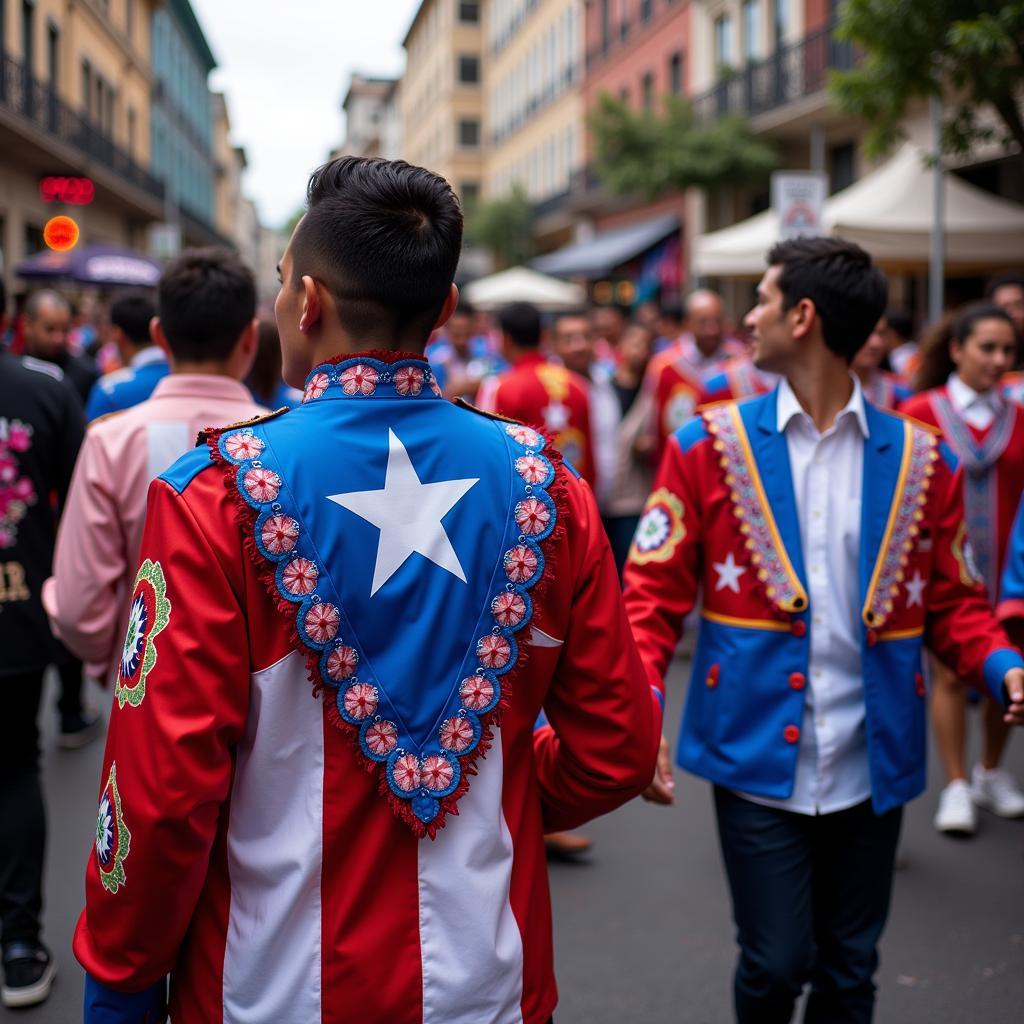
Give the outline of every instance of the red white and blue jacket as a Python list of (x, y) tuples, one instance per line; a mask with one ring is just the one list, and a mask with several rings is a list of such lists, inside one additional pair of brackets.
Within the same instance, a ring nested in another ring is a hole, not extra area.
[[(703, 586), (702, 620), (677, 754), (680, 766), (723, 786), (770, 798), (788, 798), (793, 788), (805, 699), (812, 623), (786, 439), (776, 428), (777, 391), (758, 398), (710, 407), (671, 437), (625, 569), (627, 610), (644, 661), (654, 680), (664, 677), (685, 620)], [(921, 674), (921, 648), (924, 641), (965, 678), (985, 685), (1002, 700), (1002, 679), (1009, 667), (1024, 664), (996, 621), (973, 566), (963, 518), (959, 476), (952, 455), (933, 432), (868, 404), (862, 494), (849, 496), (862, 504), (860, 576), (863, 684), (872, 800), (878, 814), (912, 799), (925, 788), (925, 691)], [(735, 587), (716, 587), (715, 563), (740, 566)]]
[[(171, 974), (170, 1011), (175, 1024), (341, 1024), (471, 1024), (548, 1021), (557, 1000), (543, 831), (573, 827), (634, 797), (651, 779), (661, 725), (660, 682), (652, 694), (626, 621), (614, 564), (591, 493), (536, 431), (441, 400), (425, 360), (365, 354), (316, 367), (298, 409), (217, 432), (154, 483), (105, 758), (94, 854), (87, 869), (87, 902), (75, 935), (75, 953), (88, 972), (87, 1022), (158, 1020), (164, 975)], [(533, 732), (542, 706), (554, 728)]]

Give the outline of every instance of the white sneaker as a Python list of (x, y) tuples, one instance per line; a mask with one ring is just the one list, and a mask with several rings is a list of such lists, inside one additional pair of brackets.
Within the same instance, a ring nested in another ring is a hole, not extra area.
[(1024, 816), (1024, 795), (1013, 776), (1007, 771), (998, 769), (987, 771), (980, 765), (975, 765), (972, 776), (971, 794), (975, 804), (1004, 818), (1015, 818)]
[(937, 812), (934, 821), (935, 828), (943, 833), (961, 836), (971, 836), (976, 831), (977, 821), (971, 788), (965, 780), (959, 779), (948, 784), (941, 793)]

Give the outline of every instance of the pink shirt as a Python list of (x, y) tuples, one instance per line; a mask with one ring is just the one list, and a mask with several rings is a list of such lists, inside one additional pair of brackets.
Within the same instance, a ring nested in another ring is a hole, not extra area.
[(78, 458), (58, 532), (52, 577), (45, 582), (41, 595), (55, 635), (88, 664), (90, 672), (105, 682), (116, 674), (133, 581), (139, 557), (150, 482), (196, 444), (197, 434), (206, 427), (236, 423), (266, 412), (239, 381), (218, 375), (172, 374), (159, 382), (150, 399), (124, 411), (104, 417), (90, 424)]

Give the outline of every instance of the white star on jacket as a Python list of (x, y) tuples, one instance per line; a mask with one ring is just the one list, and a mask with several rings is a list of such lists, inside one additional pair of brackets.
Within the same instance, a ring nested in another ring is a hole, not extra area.
[(713, 567), (718, 575), (715, 588), (717, 592), (727, 588), (735, 594), (740, 594), (739, 580), (742, 575), (746, 573), (747, 567), (736, 564), (733, 553), (729, 552), (724, 563), (713, 563)]
[(921, 576), (920, 571), (916, 571), (913, 579), (905, 582), (905, 586), (907, 593), (907, 598), (906, 607), (909, 608), (915, 605), (923, 606), (923, 592), (927, 582)]
[(559, 432), (563, 430), (568, 426), (570, 415), (570, 409), (560, 401), (553, 401), (542, 410), (542, 415), (546, 429), (552, 432)]
[(382, 489), (334, 494), (325, 496), (378, 528), (380, 532), (371, 592), (371, 597), (397, 572), (412, 554), (418, 553), (466, 583), (466, 575), (441, 521), (480, 478), (452, 480), (423, 484), (419, 479), (404, 444), (389, 427), (389, 449), (385, 483)]

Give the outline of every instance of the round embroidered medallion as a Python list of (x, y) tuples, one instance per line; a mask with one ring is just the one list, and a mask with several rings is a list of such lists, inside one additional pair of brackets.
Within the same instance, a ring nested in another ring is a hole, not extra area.
[(391, 721), (383, 720), (369, 726), (365, 735), (366, 748), (377, 758), (382, 758), (388, 755), (397, 745), (397, 728)]
[(416, 396), (420, 394), (424, 385), (425, 375), (421, 368), (413, 366), (402, 366), (394, 372), (394, 385), (398, 394), (402, 396)]
[(434, 792), (441, 792), (450, 788), (454, 780), (454, 767), (447, 757), (440, 755), (430, 755), (424, 758), (420, 774), (420, 780), (425, 788)]
[(509, 580), (515, 583), (520, 583), (530, 579), (536, 573), (538, 565), (538, 556), (532, 549), (524, 545), (517, 545), (505, 553), (504, 560), (504, 566), (506, 574)]
[(239, 431), (226, 436), (224, 440), (224, 449), (228, 456), (236, 461), (240, 462), (256, 458), (263, 452), (265, 445), (262, 440), (252, 435)]
[(517, 503), (515, 510), (515, 519), (520, 530), (524, 535), (533, 536), (544, 532), (547, 528), (551, 521), (551, 512), (547, 505), (539, 499), (531, 497)]
[(679, 543), (687, 536), (683, 522), (684, 508), (681, 499), (662, 486), (649, 497), (646, 509), (638, 525), (630, 551), (630, 559), (638, 564), (666, 561), (671, 558)]
[(545, 459), (535, 455), (520, 456), (515, 463), (516, 470), (525, 482), (532, 485), (539, 485), (547, 478), (549, 471), (549, 465)]
[(307, 634), (314, 643), (323, 644), (334, 638), (337, 632), (340, 621), (340, 615), (338, 610), (333, 604), (327, 603), (313, 605), (305, 614), (304, 627)]
[(477, 674), (465, 678), (460, 686), (460, 699), (466, 708), (475, 711), (481, 711), (487, 709), (495, 699), (495, 688), (491, 682), (486, 676)]
[(513, 627), (519, 625), (526, 616), (526, 600), (519, 594), (506, 592), (498, 595), (492, 602), (491, 609), (497, 623), (504, 627)]
[(276, 472), (265, 468), (250, 468), (244, 475), (244, 488), (252, 500), (262, 504), (275, 501), (279, 494), (282, 483), (281, 479)]
[(126, 880), (124, 864), (130, 849), (131, 835), (125, 823), (119, 791), (117, 785), (116, 762), (112, 762), (108, 778), (100, 799), (95, 832), (95, 847), (101, 885), (111, 894), (116, 894)]
[(303, 402), (308, 402), (320, 398), (326, 391), (329, 385), (329, 378), (326, 372), (320, 372), (316, 373), (309, 378), (304, 389)]
[(373, 715), (378, 707), (378, 693), (376, 687), (369, 684), (357, 682), (348, 687), (344, 694), (344, 707), (347, 714), (354, 720), (361, 721)]
[(341, 385), (345, 394), (350, 396), (358, 394), (365, 396), (373, 395), (379, 379), (379, 372), (371, 366), (360, 363), (349, 367), (342, 372), (340, 376)]
[(358, 664), (358, 653), (352, 646), (342, 646), (333, 651), (328, 655), (326, 667), (329, 678), (337, 683), (352, 676)]
[(313, 592), (316, 586), (319, 574), (317, 566), (310, 560), (300, 557), (296, 557), (286, 564), (281, 571), (281, 581), (284, 588), (288, 593), (294, 596), (305, 596)]
[(506, 427), (506, 433), (519, 443), (527, 447), (538, 447), (542, 445), (543, 440), (537, 431), (525, 426), (517, 424), (508, 424)]
[(509, 661), (511, 654), (511, 646), (509, 642), (504, 636), (488, 634), (478, 641), (476, 654), (482, 665), (487, 668), (498, 669), (503, 668)]
[(265, 549), (272, 555), (279, 555), (292, 551), (296, 545), (299, 533), (299, 523), (289, 515), (275, 514), (264, 522), (261, 532), (261, 540)]
[(440, 728), (439, 737), (441, 746), (446, 750), (456, 753), (463, 753), (472, 745), (474, 738), (474, 731), (472, 725), (463, 718), (453, 717), (445, 721)]
[(404, 754), (395, 760), (391, 772), (394, 781), (398, 788), (405, 792), (410, 792), (418, 787), (420, 783), (420, 769), (417, 757), (412, 754)]

